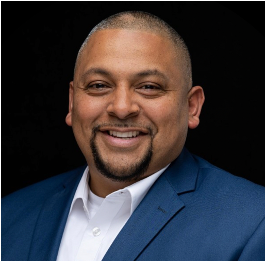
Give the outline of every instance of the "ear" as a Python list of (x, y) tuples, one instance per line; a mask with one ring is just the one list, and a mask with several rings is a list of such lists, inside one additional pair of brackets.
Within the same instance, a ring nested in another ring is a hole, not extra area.
[(73, 86), (73, 81), (71, 81), (69, 85), (69, 111), (67, 115), (65, 120), (67, 125), (72, 126), (72, 118), (73, 102), (73, 91), (74, 93)]
[(189, 114), (188, 126), (191, 130), (192, 129), (196, 128), (199, 124), (200, 121), (199, 118), (203, 104), (205, 99), (204, 92), (201, 86), (195, 86), (189, 91), (188, 96)]

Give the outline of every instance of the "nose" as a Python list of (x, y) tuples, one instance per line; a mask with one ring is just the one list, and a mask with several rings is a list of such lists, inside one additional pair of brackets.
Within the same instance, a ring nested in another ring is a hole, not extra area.
[(120, 119), (127, 119), (138, 115), (140, 111), (140, 108), (138, 104), (134, 99), (134, 91), (127, 87), (122, 86), (124, 87), (118, 87), (113, 93), (111, 97), (111, 100), (107, 108), (107, 111), (109, 115), (114, 116)]

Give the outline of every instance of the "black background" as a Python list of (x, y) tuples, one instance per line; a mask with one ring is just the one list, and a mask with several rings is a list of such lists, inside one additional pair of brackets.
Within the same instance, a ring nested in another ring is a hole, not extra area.
[(2, 134), (2, 196), (21, 188), (47, 178), (85, 164), (85, 160), (76, 143), (71, 128), (64, 123), (68, 108), (68, 85), (72, 78), (75, 59), (80, 46), (91, 29), (103, 19), (117, 12), (131, 10), (143, 10), (157, 15), (174, 27), (184, 38), (191, 52), (194, 84), (203, 86), (206, 98), (202, 113), (200, 127), (189, 131), (186, 147), (193, 153), (197, 154), (212, 163), (238, 176), (244, 177), (264, 186), (264, 120), (264, 89), (264, 2), (111, 2), (107, 2), (1, 2), (2, 48), (1, 128)]

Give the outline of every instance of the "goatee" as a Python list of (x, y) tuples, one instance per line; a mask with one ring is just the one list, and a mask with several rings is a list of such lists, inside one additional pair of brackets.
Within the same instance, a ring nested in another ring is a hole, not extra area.
[(124, 165), (124, 167), (114, 167), (102, 159), (98, 148), (95, 142), (96, 133), (98, 128), (93, 129), (93, 135), (90, 141), (90, 145), (93, 155), (94, 160), (96, 167), (101, 174), (106, 177), (114, 181), (121, 182), (125, 182), (138, 181), (141, 177), (147, 170), (149, 166), (152, 156), (152, 144), (153, 136), (151, 136), (151, 141), (149, 146), (146, 151), (145, 155), (137, 162), (131, 165)]

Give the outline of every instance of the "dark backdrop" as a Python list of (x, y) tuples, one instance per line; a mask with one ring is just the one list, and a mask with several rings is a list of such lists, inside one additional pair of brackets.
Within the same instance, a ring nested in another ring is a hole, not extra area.
[(201, 118), (201, 124), (197, 129), (189, 131), (186, 145), (190, 151), (201, 156), (210, 162), (236, 175), (241, 176), (260, 184), (264, 184), (264, 48), (264, 2), (109, 2), (15, 2), (2, 2), (2, 84), (1, 94), (2, 124), (2, 192), (3, 196), (20, 188), (82, 165), (85, 161), (74, 139), (72, 129), (65, 124), (64, 120), (68, 110), (68, 83), (72, 80), (73, 68), (78, 49), (93, 26), (111, 14), (128, 10), (141, 10), (150, 12), (162, 18), (176, 29), (184, 38), (191, 52), (194, 84), (203, 86), (206, 98)]

